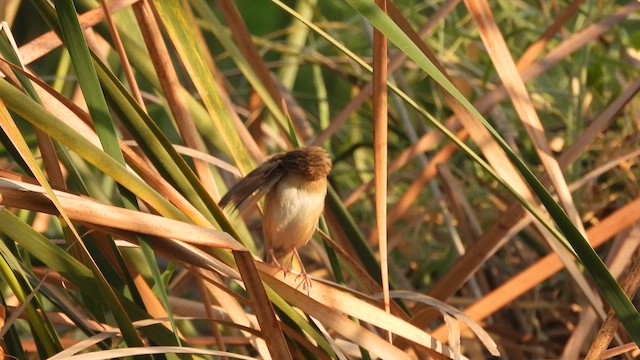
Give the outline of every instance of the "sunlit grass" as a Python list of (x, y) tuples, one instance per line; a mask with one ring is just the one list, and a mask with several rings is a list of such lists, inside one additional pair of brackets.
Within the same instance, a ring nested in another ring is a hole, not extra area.
[[(483, 9), (484, 2), (389, 3), (388, 17), (369, 0), (295, 2), (113, 1), (111, 30), (98, 2), (57, 0), (54, 8), (44, 1), (16, 2), (19, 12), (0, 6), (8, 23), (0, 35), (0, 123), (2, 130), (0, 157), (0, 217), (4, 352), (18, 358), (64, 358), (85, 352), (110, 357), (176, 358), (172, 353), (253, 358), (423, 358), (430, 356), (485, 358), (498, 352), (514, 358), (600, 358), (605, 350), (640, 340), (639, 315), (623, 291), (633, 295), (640, 211), (637, 163), (638, 58), (637, 1), (627, 5), (572, 2), (493, 2)], [(230, 186), (269, 155), (299, 145), (322, 145), (335, 162), (324, 216), (314, 240), (300, 251), (314, 284), (307, 292), (298, 286), (300, 280), (256, 260), (262, 257), (261, 203), (236, 211), (219, 209), (217, 202)], [(385, 81), (372, 75), (380, 66), (371, 35), (374, 26), (389, 39), (388, 118), (376, 117), (382, 104), (372, 102), (372, 84), (384, 88)], [(611, 305), (623, 320), (618, 335), (598, 330)], [(381, 296), (387, 279), (392, 289), (390, 313), (385, 312)], [(388, 263), (381, 264), (379, 239), (387, 239)], [(466, 317), (436, 300), (458, 307)]]

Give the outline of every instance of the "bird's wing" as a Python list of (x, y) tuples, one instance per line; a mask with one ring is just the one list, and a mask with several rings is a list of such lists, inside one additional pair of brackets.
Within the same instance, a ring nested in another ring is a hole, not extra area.
[(240, 208), (250, 197), (257, 200), (268, 192), (284, 176), (286, 171), (281, 165), (282, 153), (272, 157), (257, 168), (250, 172), (247, 176), (242, 179), (229, 190), (219, 202), (220, 207), (225, 208), (228, 204), (232, 204), (235, 208)]

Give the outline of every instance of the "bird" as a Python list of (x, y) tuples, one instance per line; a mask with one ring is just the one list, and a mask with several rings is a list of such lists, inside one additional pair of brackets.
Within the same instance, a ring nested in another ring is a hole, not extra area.
[(256, 201), (264, 195), (265, 200), (263, 211), (263, 232), (266, 261), (282, 270), (285, 277), (293, 268), (293, 257), (296, 256), (300, 267), (300, 275), (304, 277), (304, 287), (310, 286), (311, 282), (300, 259), (297, 249), (305, 245), (313, 235), (320, 217), (323, 212), (328, 183), (327, 178), (332, 168), (331, 158), (323, 148), (318, 146), (308, 146), (273, 155), (229, 189), (219, 202), (221, 209), (231, 204), (237, 209), (246, 204), (248, 200)]

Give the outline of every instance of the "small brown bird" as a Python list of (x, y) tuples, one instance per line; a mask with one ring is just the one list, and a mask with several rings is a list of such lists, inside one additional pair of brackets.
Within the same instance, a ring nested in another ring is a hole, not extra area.
[[(224, 207), (231, 202), (237, 209), (249, 198), (257, 199), (266, 194), (263, 218), (263, 230), (267, 261), (281, 268), (286, 275), (292, 267), (294, 254), (299, 259), (297, 249), (307, 243), (311, 238), (324, 207), (324, 203), (327, 192), (327, 177), (332, 167), (331, 159), (323, 147), (311, 146), (296, 149), (288, 152), (276, 154), (251, 172), (230, 189), (220, 202), (220, 206)], [(302, 275), (306, 275), (300, 261)]]

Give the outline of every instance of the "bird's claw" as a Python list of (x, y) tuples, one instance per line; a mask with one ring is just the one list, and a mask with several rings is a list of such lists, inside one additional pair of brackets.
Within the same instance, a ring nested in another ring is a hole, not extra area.
[(306, 290), (308, 296), (309, 294), (310, 296), (310, 290), (312, 286), (312, 280), (309, 274), (305, 272), (300, 272), (296, 277), (296, 283), (301, 277), (302, 279), (296, 287), (296, 289), (300, 288), (300, 286), (302, 286), (302, 290)]
[(296, 282), (298, 279), (302, 277), (302, 279), (298, 285), (296, 287), (297, 290), (301, 285), (303, 290), (306, 290), (308, 296), (309, 294), (310, 296), (310, 289), (312, 286), (312, 281), (310, 276), (306, 271), (303, 264), (302, 260), (299, 254), (296, 249), (294, 249), (294, 253), (297, 258), (301, 268), (301, 271), (296, 278)]
[[(308, 296), (310, 293), (310, 289), (312, 286), (312, 281), (310, 275), (306, 271), (303, 264), (298, 252), (294, 249), (295, 256), (296, 256), (301, 267), (301, 272), (298, 272), (295, 279), (298, 283), (295, 288), (297, 291), (302, 285), (302, 290), (307, 292)], [(270, 252), (272, 264), (278, 268), (276, 274), (282, 270), (284, 280), (292, 271), (284, 267), (277, 259), (273, 253), (273, 249), (270, 249)]]

